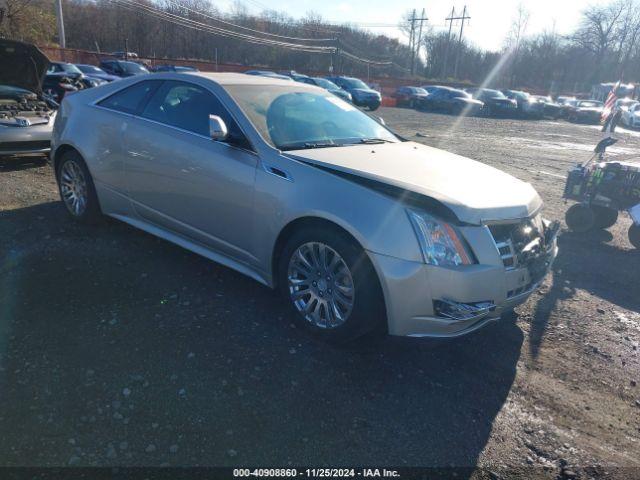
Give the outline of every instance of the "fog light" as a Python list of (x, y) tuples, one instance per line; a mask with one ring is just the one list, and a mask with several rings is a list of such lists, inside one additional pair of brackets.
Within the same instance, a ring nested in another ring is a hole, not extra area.
[(487, 301), (471, 303), (461, 303), (446, 299), (441, 300), (434, 300), (433, 305), (436, 316), (457, 320), (464, 320), (479, 319), (487, 315), (496, 309), (495, 304), (491, 301)]

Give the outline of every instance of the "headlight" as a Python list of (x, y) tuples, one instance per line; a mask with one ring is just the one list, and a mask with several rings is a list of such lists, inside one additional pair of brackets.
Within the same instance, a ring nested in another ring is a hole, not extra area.
[(433, 265), (444, 266), (449, 266), (466, 265), (474, 263), (473, 256), (466, 246), (464, 241), (454, 226), (441, 220), (435, 218), (426, 213), (408, 209), (407, 212), (415, 231), (418, 241), (420, 245), (425, 263)]

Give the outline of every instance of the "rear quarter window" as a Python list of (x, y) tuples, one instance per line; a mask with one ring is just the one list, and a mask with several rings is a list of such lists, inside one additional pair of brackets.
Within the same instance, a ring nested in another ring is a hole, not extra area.
[(101, 107), (129, 114), (136, 114), (142, 109), (148, 100), (155, 92), (162, 82), (161, 80), (146, 80), (138, 83), (119, 91), (98, 103)]

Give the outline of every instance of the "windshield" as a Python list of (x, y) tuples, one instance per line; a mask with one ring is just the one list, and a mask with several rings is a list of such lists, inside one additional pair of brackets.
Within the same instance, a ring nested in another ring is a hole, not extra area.
[(365, 89), (369, 90), (369, 87), (362, 81), (358, 79), (354, 78), (340, 78), (340, 80), (341, 84), (347, 86), (348, 88), (359, 89)]
[(80, 74), (82, 74), (82, 71), (76, 66), (72, 64), (60, 63), (56, 64), (61, 68), (61, 70), (67, 73)]
[(315, 81), (316, 85), (326, 89), (329, 90), (339, 90), (340, 88), (334, 83), (329, 80), (322, 78), (318, 77), (314, 77), (313, 80)]
[(494, 90), (486, 89), (487, 90), (482, 90), (478, 93), (481, 95), (488, 98), (497, 98), (502, 99), (506, 98), (504, 94), (498, 90)]
[(396, 142), (400, 140), (386, 128), (352, 105), (327, 92), (321, 91), (312, 91), (293, 87), (281, 86), (230, 85), (227, 90), (244, 112), (265, 140), (272, 145), (282, 150), (294, 150), (306, 148), (317, 148), (374, 142)]
[(77, 65), (78, 69), (84, 73), (105, 74), (106, 72), (98, 67), (91, 65)]
[(148, 73), (148, 70), (144, 67), (134, 62), (120, 62), (120, 65), (125, 73)]

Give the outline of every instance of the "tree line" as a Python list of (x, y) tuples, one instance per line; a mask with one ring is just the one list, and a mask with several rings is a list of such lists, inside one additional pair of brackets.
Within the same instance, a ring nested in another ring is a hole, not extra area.
[[(408, 77), (412, 51), (403, 41), (364, 30), (353, 24), (334, 25), (312, 13), (298, 20), (277, 10), (265, 10), (257, 15), (250, 14), (239, 2), (228, 12), (220, 12), (210, 0), (63, 0), (67, 47), (108, 52), (128, 50), (148, 58), (170, 58), (193, 59), (257, 66), (279, 70), (293, 70), (378, 76)], [(447, 33), (426, 29), (422, 37), (422, 55), (417, 58), (416, 78), (407, 82), (419, 84), (425, 79), (480, 84), (498, 87), (523, 88), (552, 93), (588, 91), (594, 83), (621, 80), (634, 83), (640, 76), (640, 0), (611, 0), (609, 4), (590, 6), (581, 13), (581, 21), (573, 33), (561, 35), (552, 28), (533, 35), (527, 35), (528, 11), (520, 4), (502, 48), (498, 51), (487, 51)], [(57, 36), (53, 0), (0, 0), (0, 35), (42, 44), (56, 44)], [(452, 78), (454, 58), (458, 56), (457, 78)]]

